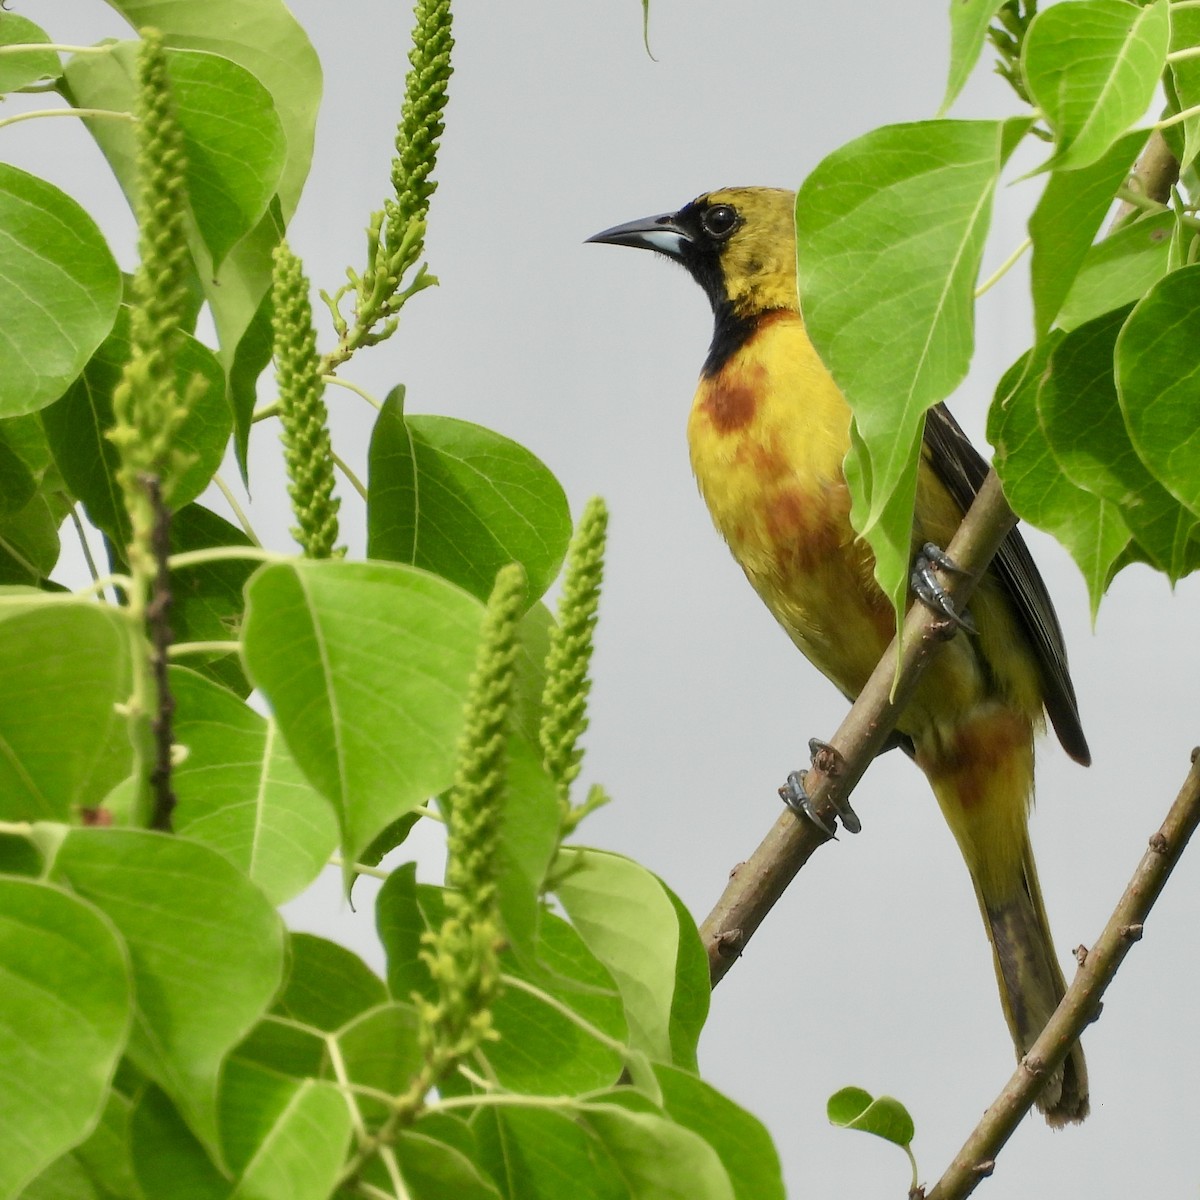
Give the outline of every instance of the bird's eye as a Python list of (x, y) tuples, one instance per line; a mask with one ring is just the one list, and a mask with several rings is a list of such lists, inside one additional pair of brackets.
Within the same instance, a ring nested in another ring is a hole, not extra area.
[(739, 223), (739, 217), (736, 209), (730, 205), (718, 204), (705, 210), (700, 219), (701, 225), (705, 233), (717, 240), (722, 240), (730, 236)]

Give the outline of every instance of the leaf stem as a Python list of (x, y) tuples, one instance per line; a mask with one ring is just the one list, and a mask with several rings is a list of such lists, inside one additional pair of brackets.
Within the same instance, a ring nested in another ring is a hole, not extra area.
[(78, 513), (78, 505), (73, 505), (70, 511), (70, 516), (90, 575), (94, 586), (99, 582), (100, 576), (90, 549), (83, 524)]
[(981, 284), (977, 287), (974, 293), (975, 299), (979, 299), (997, 283), (1019, 260), (1032, 244), (1032, 238), (1026, 237), (1001, 265)]
[(236, 653), (240, 651), (241, 643), (236, 640), (212, 640), (204, 641), (183, 642), (172, 644), (167, 653), (167, 657), (172, 660), (191, 655), (205, 653)]
[(1200, 115), (1200, 104), (1183, 110), (1155, 123), (1152, 128), (1156, 130), (1165, 129)]
[(325, 384), (338, 386), (357, 394), (377, 411), (382, 410), (382, 403), (364, 389), (331, 373), (327, 373), (320, 377)]
[(211, 480), (222, 494), (243, 531), (255, 546), (261, 547), (261, 541), (255, 532), (246, 514), (220, 473), (216, 471)]
[(351, 468), (339, 454), (331, 449), (330, 455), (334, 464), (345, 477), (364, 502), (368, 500), (368, 492), (366, 487)]
[(0, 46), (0, 57), (7, 54), (41, 52), (83, 54), (108, 54), (111, 50), (110, 46), (60, 44), (56, 43), (16, 43)]
[(54, 108), (48, 109), (31, 110), (0, 119), (0, 129), (30, 119), (48, 117), (107, 118), (132, 122), (136, 120), (130, 113), (110, 110), (79, 108)]
[(226, 546), (222, 547), (208, 547), (191, 551), (186, 551), (170, 556), (168, 563), (171, 570), (176, 570), (223, 561), (249, 560), (264, 563), (280, 563), (296, 561), (296, 556), (268, 550), (258, 546)]

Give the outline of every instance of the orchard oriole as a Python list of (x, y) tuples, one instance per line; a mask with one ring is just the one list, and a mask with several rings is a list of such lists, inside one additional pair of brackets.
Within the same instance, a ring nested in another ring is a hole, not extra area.
[[(677, 212), (626, 223), (588, 240), (651, 249), (681, 263), (707, 293), (715, 315), (714, 333), (687, 424), (692, 467), (715, 524), (758, 594), (799, 649), (848, 696), (856, 697), (894, 635), (892, 606), (875, 581), (872, 551), (853, 531), (843, 463), (850, 446), (851, 410), (806, 335), (797, 292), (794, 192), (740, 187), (704, 194)], [(1021, 536), (1010, 533), (971, 601), (977, 635), (954, 637), (929, 668), (897, 725), (900, 742), (926, 774), (969, 869), (991, 944), (1001, 1000), (1018, 1058), (1025, 1056), (1066, 989), (1053, 945), (1027, 832), (1033, 792), (1033, 741), (1046, 711), (1067, 754), (1085, 765), (1089, 760), (1059, 625), (1046, 590)], [(927, 415), (915, 504), (913, 546), (948, 544), (988, 469), (943, 405)], [(1052, 1126), (1082, 1120), (1089, 1110), (1084, 1054), (1077, 1043), (1046, 1085), (1038, 1104)]]

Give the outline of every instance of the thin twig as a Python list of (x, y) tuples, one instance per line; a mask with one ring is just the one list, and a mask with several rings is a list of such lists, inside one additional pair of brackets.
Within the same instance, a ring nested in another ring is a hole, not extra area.
[(996, 1156), (1032, 1105), (1043, 1084), (1085, 1028), (1098, 1014), (1100, 999), (1132, 945), (1141, 938), (1144, 923), (1200, 820), (1200, 752), (1193, 750), (1191, 769), (1161, 828), (1150, 838), (1148, 847), (1106, 926), (1090, 950), (1078, 949), (1079, 969), (1065, 996), (1029, 1052), (985, 1114), (944, 1175), (927, 1195), (927, 1200), (958, 1200), (969, 1195), (990, 1172)]
[(160, 479), (155, 475), (147, 474), (142, 479), (154, 512), (151, 546), (155, 561), (155, 574), (151, 598), (144, 611), (151, 645), (150, 662), (156, 690), (155, 714), (152, 723), (155, 745), (155, 760), (150, 779), (154, 802), (151, 828), (170, 832), (176, 800), (171, 781), (174, 701), (168, 682), (168, 660), (173, 635), (168, 621), (172, 600), (168, 562), (170, 553), (170, 512), (163, 498)]
[[(913, 604), (904, 622), (899, 675), (895, 641), (884, 655), (830, 743), (840, 754), (836, 777), (816, 765), (806, 775), (805, 787), (815, 809), (831, 824), (834, 820), (832, 797), (847, 798), (873, 759), (881, 750), (920, 677), (946, 636), (946, 621), (922, 604)], [(709, 960), (711, 981), (714, 985), (724, 976), (782, 893), (813, 852), (829, 838), (811, 821), (798, 819), (786, 810), (748, 860), (734, 869), (726, 890), (700, 929)], [(995, 472), (990, 471), (947, 551), (964, 572), (948, 579), (946, 587), (960, 613), (975, 585), (1016, 520), (1005, 499)]]

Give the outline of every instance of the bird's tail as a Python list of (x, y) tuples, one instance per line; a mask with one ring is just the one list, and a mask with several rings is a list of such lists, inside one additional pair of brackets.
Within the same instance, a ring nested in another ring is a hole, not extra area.
[[(1032, 731), (1026, 722), (1024, 736), (1006, 737), (1002, 722), (989, 722), (989, 754), (944, 757), (918, 754), (918, 760), (930, 779), (942, 809), (966, 860), (990, 942), (1002, 1006), (1019, 1062), (1028, 1053), (1066, 991), (1065, 980), (1055, 952), (1028, 835), (1027, 816), (1033, 781)], [(1087, 1071), (1082, 1049), (1077, 1041), (1049, 1078), (1036, 1104), (1052, 1127), (1084, 1120), (1089, 1110)]]
[[(1029, 844), (1026, 837), (1022, 886), (1004, 901), (986, 900), (977, 883), (976, 892), (991, 944), (1001, 1002), (1019, 1060), (1027, 1054), (1064, 995), (1067, 985), (1056, 957)], [(1085, 1119), (1089, 1110), (1087, 1071), (1082, 1047), (1075, 1041), (1061, 1065), (1051, 1075), (1036, 1104), (1051, 1126), (1060, 1126)]]

